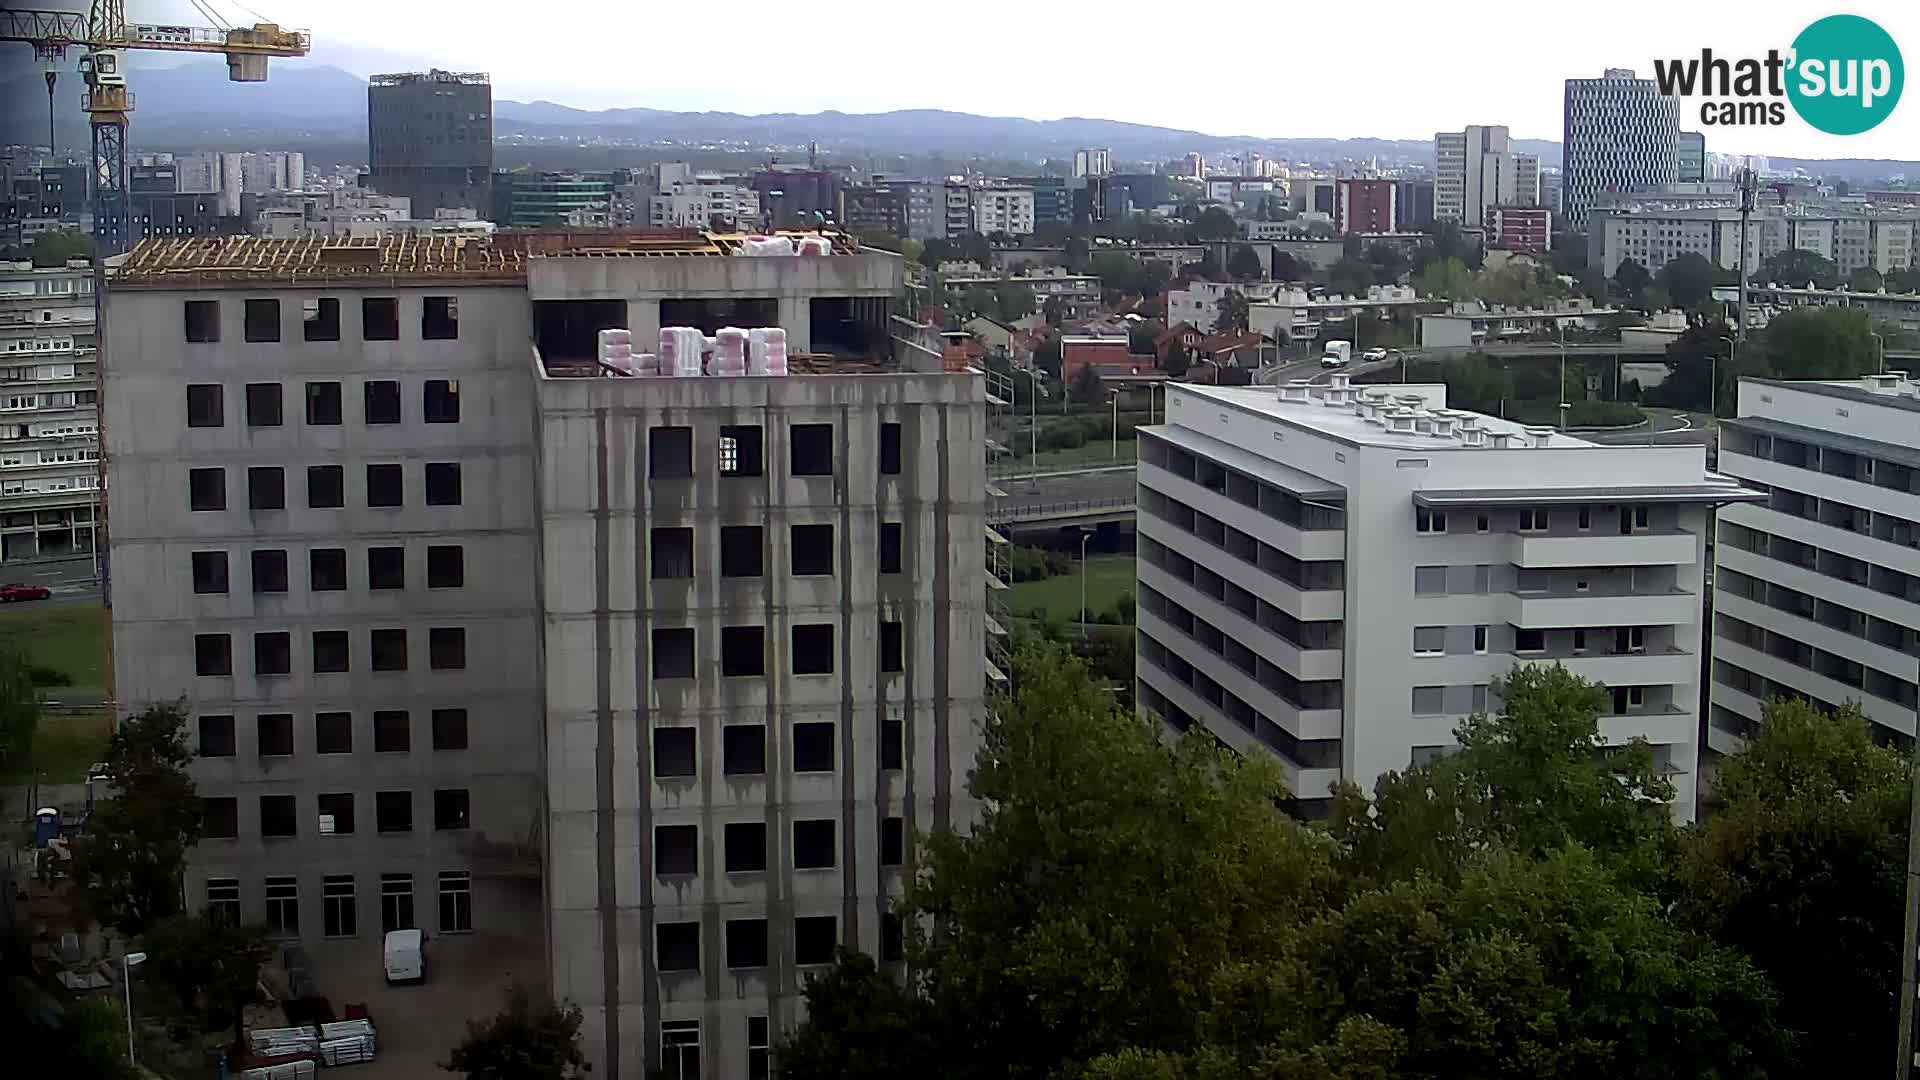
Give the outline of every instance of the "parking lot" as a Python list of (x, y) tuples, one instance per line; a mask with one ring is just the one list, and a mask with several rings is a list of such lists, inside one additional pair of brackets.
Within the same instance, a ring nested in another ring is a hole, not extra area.
[(378, 1055), (374, 1062), (342, 1068), (345, 1080), (410, 1080), (444, 1074), (438, 1066), (465, 1034), (467, 1020), (483, 1018), (497, 1012), (509, 984), (517, 978), (538, 988), (544, 984), (544, 965), (540, 943), (476, 931), (472, 934), (430, 937), (428, 979), (422, 984), (387, 986), (383, 975), (380, 935), (367, 933), (356, 939), (325, 941), (308, 947), (313, 977), (338, 1014), (343, 1014), (348, 1003), (365, 1003), (378, 1035)]

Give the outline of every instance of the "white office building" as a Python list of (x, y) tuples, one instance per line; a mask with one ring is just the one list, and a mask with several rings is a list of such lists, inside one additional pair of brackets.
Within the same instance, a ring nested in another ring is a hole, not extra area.
[(1237, 387), (1169, 386), (1166, 424), (1142, 430), (1139, 454), (1138, 673), (1140, 705), (1178, 729), (1199, 725), (1237, 750), (1263, 749), (1280, 760), (1302, 815), (1325, 813), (1330, 784), (1347, 779), (1369, 789), (1379, 775), (1447, 752), (1465, 715), (1501, 706), (1491, 686), (1517, 663), (1557, 662), (1608, 687), (1600, 730), (1612, 742), (1645, 737), (1676, 788), (1675, 816), (1692, 817), (1701, 697), (1703, 568), (1710, 508), (1757, 495), (1707, 471), (1701, 446), (1601, 446), (1551, 431), (1446, 408), (1443, 385), (1354, 388), (1337, 372), (1328, 386)]
[(1782, 382), (1743, 378), (1738, 389), (1737, 419), (1722, 421), (1719, 466), (1766, 496), (1761, 504), (1729, 507), (1719, 514), (1713, 605), (1715, 623), (1708, 747), (1721, 753), (1736, 749), (1758, 728), (1762, 703), (1779, 696), (1802, 697), (1829, 708), (1854, 700), (1873, 724), (1906, 738), (1914, 733), (1916, 658), (1920, 653), (1920, 466), (1913, 432), (1920, 417), (1920, 384), (1896, 371), (1846, 382)]
[(719, 177), (695, 177), (674, 180), (666, 189), (648, 199), (648, 224), (653, 227), (708, 228), (715, 218), (720, 219), (729, 227), (756, 227), (759, 216), (759, 194), (750, 188)]
[(1678, 100), (1660, 94), (1654, 80), (1636, 78), (1633, 69), (1607, 69), (1602, 78), (1565, 80), (1561, 217), (1575, 230), (1586, 226), (1588, 210), (1597, 198), (1608, 193), (1628, 193), (1675, 182), (1679, 175)]
[(1111, 153), (1107, 148), (1087, 148), (1074, 151), (1073, 176), (1077, 178), (1107, 176), (1113, 173)]
[(1540, 171), (1537, 156), (1515, 152), (1506, 126), (1468, 126), (1463, 132), (1437, 133), (1434, 137), (1436, 165), (1434, 210), (1435, 220), (1449, 220), (1471, 225), (1485, 225), (1489, 211), (1496, 206), (1535, 206), (1540, 204)]

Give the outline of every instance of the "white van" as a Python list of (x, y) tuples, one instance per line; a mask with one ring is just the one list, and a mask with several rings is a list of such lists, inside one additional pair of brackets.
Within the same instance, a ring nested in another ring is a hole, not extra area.
[(426, 974), (426, 934), (420, 929), (403, 929), (388, 932), (384, 937), (383, 952), (384, 972), (388, 983), (424, 981)]

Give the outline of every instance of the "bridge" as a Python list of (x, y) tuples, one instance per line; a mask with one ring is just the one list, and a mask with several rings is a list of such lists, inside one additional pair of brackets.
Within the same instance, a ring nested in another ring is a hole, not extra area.
[(1133, 519), (1136, 508), (1136, 474), (1133, 465), (1036, 473), (992, 478), (991, 485), (1001, 494), (992, 500), (988, 521), (997, 527), (1098, 525), (1127, 523)]

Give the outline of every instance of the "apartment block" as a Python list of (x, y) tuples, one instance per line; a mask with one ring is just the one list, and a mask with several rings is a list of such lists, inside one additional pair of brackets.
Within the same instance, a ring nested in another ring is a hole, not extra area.
[(93, 280), (89, 260), (81, 259), (57, 268), (36, 268), (28, 261), (0, 264), (0, 562), (93, 551), (100, 486), (97, 366)]
[(1536, 156), (1515, 151), (1506, 125), (1486, 126), (1471, 125), (1461, 132), (1437, 133), (1434, 138), (1436, 166), (1433, 201), (1433, 218), (1469, 225), (1485, 225), (1492, 209), (1500, 205), (1534, 206), (1540, 203), (1539, 163)]
[(1718, 465), (1764, 496), (1764, 502), (1725, 508), (1719, 516), (1713, 603), (1713, 676), (1707, 742), (1715, 752), (1731, 752), (1759, 729), (1762, 704), (1776, 697), (1804, 698), (1828, 709), (1852, 701), (1888, 739), (1904, 741), (1914, 735), (1920, 628), (1920, 459), (1912, 434), (1920, 411), (1920, 385), (1898, 370), (1844, 382), (1739, 381), (1737, 419), (1723, 421)]
[[(186, 875), (187, 902), (266, 926), (275, 938), (377, 968), (381, 931), (418, 925), (443, 953), (485, 939), (514, 942), (560, 995), (581, 1005), (596, 1076), (765, 1076), (771, 1045), (801, 1017), (803, 980), (846, 944), (898, 965), (902, 930), (888, 913), (917, 834), (966, 825), (975, 811), (964, 789), (986, 711), (984, 388), (976, 374), (942, 372), (939, 354), (891, 338), (891, 304), (905, 282), (900, 260), (835, 232), (832, 256), (741, 257), (738, 235), (600, 232), (140, 244), (115, 274), (108, 320), (118, 330), (109, 386), (116, 676), (124, 707), (185, 698), (209, 829)], [(597, 330), (625, 326), (643, 343), (663, 326), (782, 326), (790, 347), (787, 376), (614, 377), (595, 362)]]
[(998, 186), (973, 188), (973, 230), (983, 235), (1004, 234), (1012, 236), (1027, 236), (1034, 232), (1036, 221), (1036, 199), (1034, 189)]
[(1169, 387), (1166, 424), (1142, 430), (1139, 467), (1138, 676), (1141, 707), (1178, 729), (1203, 728), (1235, 750), (1267, 752), (1281, 763), (1302, 816), (1325, 814), (1331, 784), (1346, 779), (1369, 789), (1379, 775), (1447, 753), (1464, 716), (1501, 707), (1492, 685), (1517, 663), (1556, 662), (1608, 688), (1600, 730), (1612, 742), (1645, 737), (1677, 790), (1675, 817), (1692, 818), (1698, 748), (1705, 541), (1711, 507), (1760, 496), (1706, 470), (1703, 446), (1610, 447), (1445, 406), (1443, 386), (1354, 387), (1337, 372), (1324, 387), (1297, 381), (1277, 388)]

